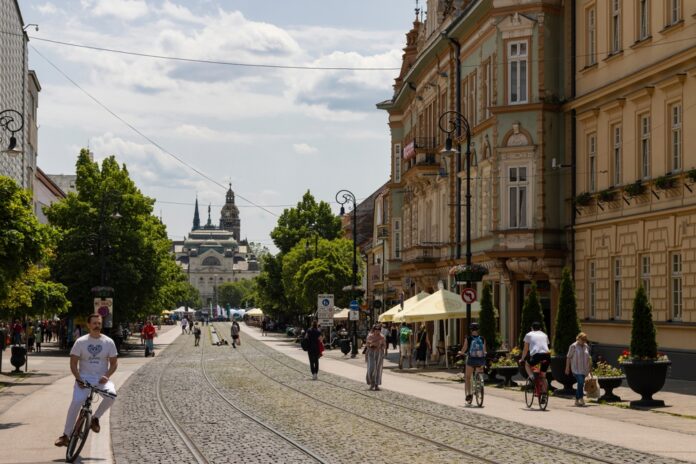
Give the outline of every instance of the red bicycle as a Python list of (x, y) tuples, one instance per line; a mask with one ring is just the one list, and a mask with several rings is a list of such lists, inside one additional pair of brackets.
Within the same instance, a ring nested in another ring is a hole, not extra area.
[(546, 374), (537, 366), (532, 366), (532, 370), (534, 374), (534, 380), (528, 378), (525, 385), (525, 401), (528, 408), (532, 408), (535, 398), (538, 398), (537, 402), (540, 410), (545, 410), (548, 405), (548, 384), (546, 378)]

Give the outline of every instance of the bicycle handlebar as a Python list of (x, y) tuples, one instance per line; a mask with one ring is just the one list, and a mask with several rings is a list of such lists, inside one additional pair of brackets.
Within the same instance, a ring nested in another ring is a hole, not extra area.
[(89, 383), (88, 381), (76, 380), (76, 382), (84, 388), (88, 388), (94, 392), (98, 393), (98, 394), (103, 396), (108, 397), (115, 399), (117, 396), (117, 394), (109, 392), (103, 389)]

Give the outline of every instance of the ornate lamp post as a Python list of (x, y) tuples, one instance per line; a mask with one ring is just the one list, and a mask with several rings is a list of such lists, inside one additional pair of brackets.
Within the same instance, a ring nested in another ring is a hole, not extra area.
[(21, 149), (17, 148), (17, 141), (15, 134), (23, 129), (24, 122), (22, 114), (15, 110), (11, 109), (0, 111), (0, 128), (10, 133), (9, 141), (7, 147), (2, 149), (2, 152), (13, 156), (17, 156), (22, 153)]
[[(461, 169), (461, 162), (460, 151), (453, 148), (453, 142), (452, 135), (456, 133), (457, 139), (459, 145), (463, 128), (466, 141), (465, 161), (466, 179), (466, 193), (465, 197), (466, 213), (466, 252), (465, 256), (467, 269), (471, 270), (472, 266), (471, 237), (471, 193), (470, 189), (471, 179), (470, 171), (471, 165), (471, 134), (469, 122), (461, 112), (451, 110), (444, 113), (440, 116), (438, 123), (439, 129), (447, 134), (445, 146), (441, 153), (444, 155), (452, 155), (456, 156), (456, 173), (458, 174)], [(467, 336), (470, 336), (471, 310), (471, 304), (467, 302), (466, 306), (467, 328)], [(461, 227), (458, 223), (457, 232), (457, 257), (460, 256), (459, 248)], [(472, 283), (471, 276), (471, 272), (467, 272), (466, 288), (470, 288)], [(460, 198), (458, 197), (455, 204), (459, 211), (460, 206)], [(460, 190), (458, 187), (457, 191), (459, 194)], [(457, 217), (459, 220), (460, 216), (458, 213)]]
[[(337, 192), (335, 199), (341, 206), (340, 213), (342, 217), (345, 213), (345, 209), (344, 205), (349, 202), (353, 203), (352, 233), (353, 243), (352, 283), (351, 286), (351, 301), (355, 300), (355, 292), (357, 284), (357, 257), (356, 253), (357, 247), (357, 207), (355, 194), (345, 189)], [(352, 344), (351, 357), (354, 358), (357, 356), (357, 332), (356, 321), (352, 320), (352, 325), (351, 346)]]

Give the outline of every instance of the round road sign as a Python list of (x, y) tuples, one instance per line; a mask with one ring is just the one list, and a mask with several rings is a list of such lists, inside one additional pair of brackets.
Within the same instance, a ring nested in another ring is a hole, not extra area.
[(461, 292), (461, 297), (464, 302), (468, 304), (471, 304), (475, 302), (477, 298), (476, 290), (473, 288), (464, 288)]

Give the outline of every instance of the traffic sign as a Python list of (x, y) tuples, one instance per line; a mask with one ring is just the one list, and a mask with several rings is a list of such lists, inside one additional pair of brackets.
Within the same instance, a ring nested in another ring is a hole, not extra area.
[(471, 304), (475, 302), (477, 298), (477, 294), (475, 289), (473, 288), (464, 288), (461, 292), (461, 297), (464, 302), (468, 304)]
[(353, 310), (349, 311), (349, 320), (352, 321), (358, 321), (360, 318), (360, 312), (356, 310)]
[(333, 326), (334, 304), (334, 294), (318, 294), (317, 317), (319, 325), (324, 326)]
[(98, 314), (102, 317), (103, 323), (103, 328), (113, 328), (113, 319), (112, 315), (113, 311), (113, 298), (94, 298), (94, 313)]
[(350, 309), (354, 311), (360, 310), (359, 309), (359, 304), (357, 300), (352, 300), (350, 303)]

